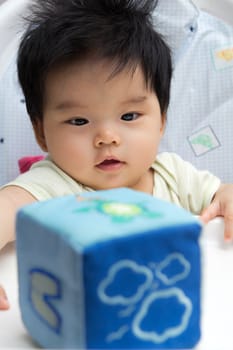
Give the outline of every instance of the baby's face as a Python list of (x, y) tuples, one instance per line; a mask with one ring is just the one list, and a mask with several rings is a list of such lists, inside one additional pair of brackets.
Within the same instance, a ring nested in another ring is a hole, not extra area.
[(120, 187), (128, 187), (148, 192), (152, 192), (152, 184), (150, 167), (156, 157), (158, 146), (163, 132), (164, 124), (156, 94), (146, 87), (141, 68), (137, 68), (134, 74), (126, 69), (114, 76), (110, 77), (113, 70), (111, 63), (107, 61), (86, 61), (82, 63), (74, 63), (50, 72), (46, 81), (43, 128), (37, 128), (36, 132), (41, 133), (40, 129), (43, 133), (40, 137), (44, 138), (44, 148), (48, 151), (55, 163), (75, 180), (94, 189), (106, 189)]

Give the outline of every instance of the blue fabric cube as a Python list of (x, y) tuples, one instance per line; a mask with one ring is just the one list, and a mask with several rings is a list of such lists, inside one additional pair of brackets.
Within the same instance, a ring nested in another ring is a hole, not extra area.
[(17, 218), (17, 246), (20, 304), (23, 322), (31, 335), (41, 346), (48, 348), (117, 349), (123, 348), (140, 349), (190, 348), (196, 345), (200, 337), (200, 308), (201, 272), (199, 239), (201, 228), (199, 221), (188, 212), (167, 202), (156, 199), (149, 195), (128, 189), (115, 189), (105, 191), (87, 192), (77, 196), (73, 195), (36, 203), (25, 207), (19, 211)]

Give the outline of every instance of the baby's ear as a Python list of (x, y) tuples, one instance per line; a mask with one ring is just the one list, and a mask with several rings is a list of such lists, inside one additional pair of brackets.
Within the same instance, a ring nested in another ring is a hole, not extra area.
[(163, 134), (165, 130), (166, 124), (166, 122), (167, 116), (165, 111), (161, 116), (161, 122), (162, 120), (161, 127), (161, 133)]
[(39, 145), (44, 152), (48, 152), (47, 147), (45, 136), (44, 133), (43, 120), (42, 120), (38, 118), (33, 121), (33, 127), (36, 140)]

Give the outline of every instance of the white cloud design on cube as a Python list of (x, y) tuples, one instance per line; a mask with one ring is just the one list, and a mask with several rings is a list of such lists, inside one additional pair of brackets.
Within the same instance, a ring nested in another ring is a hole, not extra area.
[[(153, 281), (153, 274), (151, 270), (145, 266), (141, 266), (133, 261), (129, 260), (121, 260), (110, 267), (106, 278), (99, 284), (98, 289), (98, 294), (101, 300), (105, 303), (111, 305), (115, 305), (119, 304), (123, 305), (127, 305), (138, 302), (143, 296), (145, 292), (151, 285)], [(114, 281), (118, 273), (122, 273), (123, 269), (128, 269), (132, 270), (132, 273), (142, 275), (145, 277), (145, 282), (138, 286), (137, 290), (135, 290), (135, 294), (130, 297), (126, 297), (123, 295), (119, 295), (111, 296), (107, 295), (106, 290)]]
[[(121, 260), (112, 265), (109, 269), (106, 277), (100, 283), (97, 290), (99, 297), (103, 302), (112, 306), (115, 305), (123, 305), (131, 308), (123, 311), (127, 314), (132, 312), (131, 307), (142, 299), (140, 308), (138, 312), (132, 320), (131, 328), (134, 335), (138, 338), (144, 341), (150, 341), (156, 343), (162, 343), (170, 338), (178, 336), (184, 332), (188, 325), (189, 320), (192, 313), (193, 306), (191, 301), (180, 288), (175, 287), (171, 287), (167, 289), (152, 291), (152, 287), (154, 282), (154, 273), (165, 285), (171, 285), (185, 278), (189, 275), (191, 268), (189, 261), (180, 253), (175, 252), (169, 255), (162, 261), (153, 267), (153, 273), (151, 269), (145, 266), (137, 264), (137, 263), (131, 260)], [(168, 299), (170, 298), (175, 299), (176, 304), (183, 306), (184, 310), (180, 318), (177, 318), (177, 324), (172, 327), (166, 327), (164, 324), (164, 330), (159, 332), (155, 331), (147, 331), (142, 329), (141, 325), (148, 315), (153, 303), (158, 302), (162, 299)], [(119, 294), (111, 296), (107, 294), (107, 289), (113, 284), (119, 273), (123, 273), (124, 269), (132, 270), (132, 274), (144, 275), (145, 281), (136, 287), (134, 295), (127, 297)], [(123, 326), (118, 330), (108, 335), (107, 342), (111, 342), (118, 339), (122, 338), (129, 329), (129, 327)], [(180, 272), (169, 276), (164, 270), (177, 263), (180, 265)], [(150, 289), (149, 295), (145, 296), (143, 295)]]
[[(192, 304), (189, 298), (185, 295), (181, 289), (175, 287), (165, 290), (157, 291), (149, 295), (143, 302), (141, 308), (138, 313), (134, 318), (132, 326), (132, 330), (136, 337), (142, 340), (146, 341), (150, 341), (156, 343), (161, 343), (172, 337), (175, 337), (179, 335), (184, 332), (187, 327), (192, 311)], [(146, 317), (152, 304), (160, 299), (168, 298), (172, 298), (175, 297), (179, 303), (185, 307), (185, 310), (183, 314), (181, 319), (181, 323), (174, 327), (167, 328), (161, 334), (155, 331), (151, 332), (147, 332), (141, 329), (141, 324)]]
[[(175, 284), (176, 282), (185, 278), (189, 275), (191, 267), (189, 261), (185, 259), (183, 255), (179, 253), (175, 253), (168, 255), (163, 261), (156, 266), (156, 275), (164, 284), (168, 285)], [(174, 263), (176, 261), (181, 265), (182, 269), (181, 273), (176, 274), (171, 277), (168, 276), (163, 272), (162, 271)]]

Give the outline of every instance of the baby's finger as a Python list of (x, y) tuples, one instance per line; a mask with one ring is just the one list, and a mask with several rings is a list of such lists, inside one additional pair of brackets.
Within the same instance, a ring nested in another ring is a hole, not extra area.
[(8, 310), (10, 306), (6, 293), (2, 286), (0, 286), (0, 310)]
[(224, 232), (224, 237), (225, 241), (229, 242), (233, 241), (233, 215), (229, 215), (231, 214), (227, 215), (224, 215), (224, 223), (225, 227)]
[(214, 201), (205, 209), (204, 210), (201, 215), (200, 218), (204, 223), (208, 223), (211, 220), (218, 216), (221, 216), (219, 203), (218, 201)]

